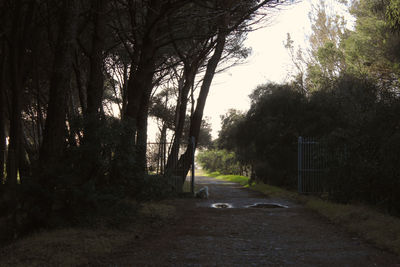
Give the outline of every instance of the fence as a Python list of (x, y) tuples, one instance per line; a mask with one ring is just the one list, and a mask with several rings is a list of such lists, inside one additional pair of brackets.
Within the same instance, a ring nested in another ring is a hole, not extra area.
[[(179, 147), (175, 148), (176, 150), (172, 152), (173, 143), (169, 142), (157, 142), (147, 143), (147, 170), (149, 174), (155, 175), (169, 179), (169, 183), (178, 191), (189, 192), (194, 193), (195, 173), (194, 156), (195, 144), (195, 140), (193, 136), (189, 142), (182, 142)], [(192, 150), (192, 157), (188, 159), (181, 157), (189, 146)], [(168, 157), (174, 152), (177, 156), (177, 160), (168, 163)], [(186, 166), (189, 164), (191, 167), (189, 171), (190, 175), (181, 170), (182, 166)], [(172, 173), (167, 173), (170, 169), (176, 170)], [(190, 162), (183, 162), (187, 160)], [(178, 159), (182, 159), (179, 162)], [(178, 175), (175, 173), (181, 173)]]
[(326, 178), (327, 168), (327, 151), (325, 146), (319, 142), (314, 138), (300, 136), (298, 139), (298, 193), (321, 193), (326, 192), (327, 188), (326, 184), (327, 184)]

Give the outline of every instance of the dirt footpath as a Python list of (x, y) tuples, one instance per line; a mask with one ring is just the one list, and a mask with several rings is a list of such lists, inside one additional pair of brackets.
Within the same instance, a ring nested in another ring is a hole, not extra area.
[[(156, 229), (144, 239), (135, 241), (101, 263), (108, 266), (338, 266), (400, 266), (400, 259), (394, 255), (376, 248), (366, 243), (299, 205), (282, 199), (269, 199), (258, 193), (242, 188), (238, 184), (220, 181), (206, 177), (197, 177), (197, 183), (209, 188), (210, 198), (206, 200), (194, 199), (181, 199), (169, 201), (177, 207), (180, 218), (175, 224)], [(288, 208), (246, 208), (255, 203), (275, 203), (286, 205)], [(210, 208), (213, 203), (229, 203), (233, 208)]]

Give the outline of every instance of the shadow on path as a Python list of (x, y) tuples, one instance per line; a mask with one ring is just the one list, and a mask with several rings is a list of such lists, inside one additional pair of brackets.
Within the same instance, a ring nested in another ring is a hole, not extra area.
[[(210, 199), (176, 199), (167, 202), (178, 209), (179, 217), (175, 224), (166, 226), (159, 230), (155, 230), (151, 236), (139, 242), (134, 242), (118, 255), (111, 257), (106, 265), (119, 266), (398, 266), (399, 258), (389, 253), (375, 248), (330, 223), (299, 205), (283, 199), (269, 199), (259, 193), (246, 189), (235, 183), (226, 182), (207, 177), (196, 177), (196, 183), (202, 186), (209, 186)], [(255, 203), (278, 203), (289, 208), (264, 208), (254, 209), (245, 207)], [(213, 203), (229, 203), (234, 208), (210, 208)]]

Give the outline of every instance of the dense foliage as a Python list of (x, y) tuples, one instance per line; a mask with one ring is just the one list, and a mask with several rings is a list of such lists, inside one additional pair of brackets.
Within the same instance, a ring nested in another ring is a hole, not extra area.
[[(76, 215), (91, 214), (108, 205), (112, 207), (122, 199), (129, 197), (140, 199), (158, 198), (171, 191), (171, 184), (178, 188), (184, 181), (194, 152), (186, 140), (194, 136), (197, 146), (207, 146), (210, 142), (209, 126), (203, 118), (203, 111), (212, 80), (220, 65), (226, 68), (247, 56), (249, 50), (242, 45), (253, 22), (267, 16), (260, 9), (277, 6), (268, 1), (172, 0), (92, 0), (88, 1), (66, 0), (51, 1), (43, 0), (0, 0), (0, 230), (13, 238), (26, 229), (58, 224), (50, 222), (76, 220)], [(157, 176), (150, 175), (147, 168), (148, 117), (154, 117), (160, 127), (159, 142), (170, 143), (172, 148), (164, 149), (164, 170)], [(183, 156), (177, 153), (184, 150)], [(180, 181), (172, 184), (179, 177)]]
[(241, 170), (240, 165), (236, 157), (234, 152), (231, 152), (224, 150), (211, 149), (213, 150), (208, 150), (200, 151), (197, 156), (197, 160), (200, 164), (202, 168), (210, 172), (218, 172), (224, 174), (241, 174)]
[[(243, 119), (236, 122), (236, 130), (225, 139), (221, 147), (229, 149), (243, 165), (248, 165), (253, 169), (256, 180), (293, 189), (297, 188), (297, 142), (299, 136), (311, 136), (317, 138), (327, 146), (330, 170), (327, 175), (328, 189), (331, 198), (341, 202), (358, 201), (381, 205), (394, 212), (398, 212), (400, 187), (398, 166), (399, 160), (398, 151), (400, 143), (398, 112), (400, 111), (400, 100), (395, 93), (380, 93), (373, 81), (356, 78), (352, 76), (337, 77), (331, 88), (321, 91), (316, 91), (307, 97), (290, 85), (269, 84), (257, 88), (257, 99), (254, 99), (251, 108)], [(200, 156), (205, 168), (226, 173), (227, 167), (218, 151), (210, 151)]]
[(234, 152), (241, 164), (249, 166), (256, 180), (293, 189), (297, 188), (297, 142), (299, 136), (312, 137), (320, 141), (326, 148), (328, 171), (325, 176), (329, 197), (337, 201), (347, 203), (354, 201), (377, 205), (394, 214), (400, 214), (400, 174), (398, 168), (400, 161), (398, 153), (400, 146), (400, 123), (398, 115), (400, 110), (399, 65), (400, 38), (394, 29), (398, 15), (393, 8), (399, 1), (387, 1), (361, 0), (352, 2), (351, 11), (356, 19), (354, 30), (348, 29), (342, 17), (328, 14), (323, 0), (313, 11), (311, 17), (313, 24), (313, 33), (310, 37), (311, 46), (307, 58), (299, 51), (294, 50), (293, 42), (289, 35), (286, 45), (298, 69), (293, 81), (286, 84), (275, 84), (271, 83), (259, 86), (251, 95), (251, 107), (245, 115), (231, 110), (224, 118), (218, 142), (219, 148)]

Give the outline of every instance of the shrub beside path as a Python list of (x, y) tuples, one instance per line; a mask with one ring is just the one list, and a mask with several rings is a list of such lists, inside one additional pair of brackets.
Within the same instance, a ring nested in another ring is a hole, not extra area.
[[(143, 237), (133, 240), (123, 247), (119, 248), (118, 252), (93, 259), (93, 265), (120, 266), (400, 266), (400, 259), (395, 255), (377, 248), (367, 243), (300, 205), (284, 199), (268, 198), (261, 194), (244, 188), (237, 184), (206, 177), (196, 177), (197, 183), (201, 186), (208, 186), (210, 195), (209, 199), (182, 199), (168, 200), (165, 204), (174, 206), (177, 211), (177, 217), (173, 222), (160, 228), (155, 225)], [(253, 203), (279, 203), (289, 208), (245, 208)], [(215, 203), (229, 203), (233, 208), (218, 209), (209, 207)]]

